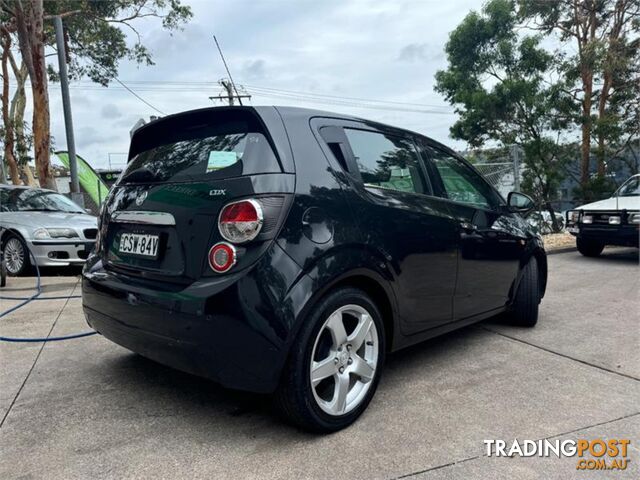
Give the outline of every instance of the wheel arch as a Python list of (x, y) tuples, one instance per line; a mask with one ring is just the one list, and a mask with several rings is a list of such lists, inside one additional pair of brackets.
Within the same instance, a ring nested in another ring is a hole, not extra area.
[(309, 297), (296, 316), (297, 320), (288, 342), (290, 347), (297, 336), (304, 320), (318, 303), (330, 292), (338, 288), (352, 287), (361, 290), (368, 295), (380, 311), (385, 329), (386, 350), (390, 350), (393, 344), (394, 336), (397, 330), (396, 326), (397, 312), (396, 298), (388, 281), (377, 272), (366, 268), (354, 268), (339, 275), (323, 283), (322, 287), (315, 290), (313, 294)]
[(0, 244), (3, 246), (9, 234), (12, 234), (18, 236), (22, 241), (26, 243), (26, 241), (24, 233), (19, 230), (18, 228), (14, 227), (4, 227), (5, 229), (0, 240)]
[(524, 268), (533, 257), (537, 261), (538, 267), (538, 275), (540, 291), (540, 299), (542, 299), (546, 291), (548, 271), (547, 257), (543, 247), (539, 245), (535, 245), (533, 248), (529, 249), (521, 259), (517, 275), (515, 281), (513, 282), (509, 297), (509, 303), (513, 302), (524, 272)]
[[(35, 258), (32, 253), (26, 239), (26, 235), (18, 228), (14, 227), (3, 227), (4, 229), (0, 238), (0, 250), (4, 253), (5, 244), (12, 236), (17, 238), (22, 245), (25, 250), (25, 258), (24, 260), (25, 264), (22, 271), (26, 268), (27, 269), (35, 264)], [(4, 264), (6, 267), (6, 262)]]
[(386, 350), (390, 351), (393, 345), (394, 333), (396, 329), (394, 307), (389, 296), (390, 293), (383, 287), (381, 281), (363, 272), (354, 272), (354, 273), (338, 281), (331, 286), (329, 290), (351, 287), (362, 291), (368, 295), (373, 303), (375, 303), (380, 312), (385, 330), (385, 338)]
[(544, 297), (546, 290), (548, 273), (548, 269), (547, 258), (546, 254), (542, 248), (536, 248), (533, 252), (530, 258), (535, 258), (538, 264), (539, 279), (540, 289), (540, 298)]

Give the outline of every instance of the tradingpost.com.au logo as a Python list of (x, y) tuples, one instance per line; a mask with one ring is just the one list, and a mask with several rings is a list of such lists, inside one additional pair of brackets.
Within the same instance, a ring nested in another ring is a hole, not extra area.
[(627, 439), (599, 439), (557, 440), (526, 440), (520, 441), (516, 439), (510, 444), (503, 440), (484, 440), (487, 456), (506, 457), (518, 456), (523, 457), (578, 457), (576, 470), (626, 470), (630, 460), (628, 456), (628, 447), (631, 441)]

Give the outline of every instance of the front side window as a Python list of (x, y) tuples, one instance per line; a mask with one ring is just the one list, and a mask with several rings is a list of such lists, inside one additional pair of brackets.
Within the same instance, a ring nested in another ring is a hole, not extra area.
[(420, 172), (420, 166), (416, 149), (411, 140), (396, 136), (369, 131), (345, 128), (345, 133), (349, 141), (358, 168), (365, 186), (369, 187), (389, 189), (409, 193), (424, 193), (424, 184)]
[(446, 197), (454, 201), (484, 208), (492, 208), (497, 202), (496, 194), (491, 189), (482, 179), (479, 175), (461, 161), (448, 153), (432, 147), (426, 147), (428, 150), (433, 163), (439, 174), (445, 191)]

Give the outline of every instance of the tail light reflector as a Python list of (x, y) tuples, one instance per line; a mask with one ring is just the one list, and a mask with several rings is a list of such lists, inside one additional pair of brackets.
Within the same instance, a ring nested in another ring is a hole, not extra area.
[(212, 247), (209, 252), (208, 257), (210, 267), (217, 273), (224, 273), (233, 267), (236, 262), (236, 250), (234, 246), (224, 242), (220, 242)]
[(222, 210), (219, 217), (219, 230), (223, 238), (228, 241), (234, 243), (244, 243), (255, 239), (260, 232), (263, 222), (263, 213), (261, 205), (255, 200), (250, 199), (231, 203), (225, 206)]

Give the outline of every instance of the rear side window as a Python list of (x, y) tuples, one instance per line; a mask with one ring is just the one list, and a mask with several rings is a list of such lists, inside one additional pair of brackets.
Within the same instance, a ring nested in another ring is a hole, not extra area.
[(223, 116), (219, 114), (207, 119), (198, 117), (177, 122), (173, 119), (168, 119), (169, 125), (158, 125), (155, 137), (150, 136), (156, 126), (152, 125), (144, 129), (145, 138), (138, 142), (141, 145), (132, 144), (132, 150), (136, 147), (140, 148), (139, 152), (135, 152), (121, 178), (121, 183), (143, 183), (192, 181), (234, 177), (244, 175), (267, 173), (276, 173), (281, 171), (277, 158), (265, 134), (255, 122), (232, 119), (226, 122)]
[(396, 136), (369, 131), (345, 128), (345, 133), (348, 139), (364, 184), (369, 187), (382, 188), (411, 193), (424, 193), (424, 185), (420, 170), (420, 166), (416, 149), (411, 140)]

